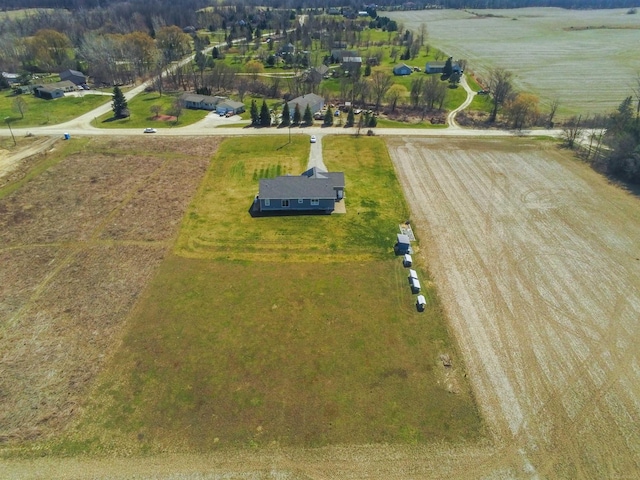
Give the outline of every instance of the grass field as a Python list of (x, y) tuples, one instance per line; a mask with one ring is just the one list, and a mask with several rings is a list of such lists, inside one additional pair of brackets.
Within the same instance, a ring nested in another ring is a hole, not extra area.
[(171, 111), (173, 103), (181, 94), (165, 94), (161, 96), (155, 92), (149, 93), (141, 93), (128, 102), (128, 107), (131, 113), (130, 117), (116, 120), (113, 120), (113, 113), (110, 111), (103, 115), (93, 122), (94, 126), (102, 128), (144, 128), (148, 127), (161, 128), (166, 128), (189, 125), (202, 119), (210, 112), (202, 110), (183, 109), (177, 121), (174, 119), (156, 119), (150, 109), (152, 106), (157, 105), (161, 107), (160, 116), (165, 115), (171, 115)]
[[(166, 259), (130, 317), (128, 331), (83, 408), (84, 414), (63, 437), (47, 446), (56, 453), (109, 452), (209, 451), (221, 447), (311, 446), (372, 443), (415, 444), (468, 441), (481, 439), (483, 428), (456, 349), (448, 333), (434, 287), (424, 269), (418, 266), (429, 302), (426, 313), (417, 313), (408, 285), (406, 271), (390, 251), (397, 225), (408, 213), (383, 141), (376, 138), (325, 138), (324, 155), (330, 169), (346, 171), (347, 214), (326, 216), (251, 218), (247, 212), (261, 176), (300, 172), (304, 166), (309, 145), (306, 137), (296, 138), (289, 146), (277, 151), (279, 139), (265, 137), (228, 140), (222, 144), (185, 218), (174, 253)], [(455, 365), (446, 369), (440, 355), (450, 355)]]
[(403, 24), (407, 28), (417, 31), (422, 23), (427, 23), (430, 42), (449, 55), (468, 60), (468, 69), (485, 78), (490, 68), (501, 67), (514, 72), (516, 86), (519, 90), (540, 95), (542, 105), (555, 98), (560, 99), (560, 114), (609, 112), (618, 106), (625, 97), (633, 94), (632, 88), (640, 68), (640, 58), (631, 46), (640, 44), (640, 27), (637, 15), (627, 15), (627, 9), (595, 10), (567, 10), (556, 8), (523, 8), (512, 10), (433, 10), (398, 12), (386, 12), (389, 17)]
[[(94, 95), (87, 94), (79, 97), (73, 97), (67, 96), (62, 98), (51, 100), (40, 99), (32, 95), (21, 95), (20, 97), (25, 100), (27, 108), (22, 119), (20, 113), (13, 109), (14, 98), (11, 91), (4, 90), (0, 96), (0, 119), (8, 118), (14, 128), (37, 126), (53, 125), (66, 122), (112, 100), (110, 96)], [(3, 121), (0, 128), (7, 126)]]

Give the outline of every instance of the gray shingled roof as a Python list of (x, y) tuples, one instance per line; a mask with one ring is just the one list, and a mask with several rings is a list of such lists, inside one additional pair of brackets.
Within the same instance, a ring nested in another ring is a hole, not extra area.
[(330, 199), (336, 199), (335, 187), (344, 188), (344, 172), (321, 172), (313, 168), (298, 176), (282, 176), (271, 179), (261, 179), (259, 185), (259, 194), (260, 198), (273, 199), (293, 199), (297, 198)]

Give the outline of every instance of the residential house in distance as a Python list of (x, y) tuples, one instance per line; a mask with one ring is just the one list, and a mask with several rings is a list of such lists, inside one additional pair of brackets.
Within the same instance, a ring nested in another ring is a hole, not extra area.
[(217, 104), (216, 108), (216, 112), (220, 115), (231, 114), (235, 115), (241, 113), (245, 111), (245, 106), (243, 102), (236, 101), (229, 99), (225, 99)]
[(216, 111), (219, 115), (224, 115), (228, 113), (236, 114), (244, 112), (245, 108), (243, 103), (231, 100), (225, 97), (219, 96), (214, 96), (185, 93), (180, 98), (185, 108), (206, 110), (211, 111)]
[(346, 57), (358, 57), (358, 52), (354, 50), (338, 49), (333, 49), (330, 56), (332, 60), (332, 63), (342, 63)]
[[(425, 73), (429, 74), (444, 73), (444, 68), (447, 62), (437, 62), (434, 61), (430, 62), (426, 62)], [(452, 66), (452, 72), (462, 73), (462, 70), (459, 64), (453, 61)]]
[(37, 97), (49, 100), (63, 97), (66, 92), (70, 92), (77, 91), (77, 86), (70, 81), (66, 80), (62, 81), (53, 83), (35, 85), (33, 89), (34, 95)]
[(59, 74), (61, 81), (69, 81), (76, 85), (82, 85), (87, 83), (87, 76), (76, 70), (68, 69), (63, 71)]
[(15, 73), (3, 72), (1, 74), (2, 76), (10, 86), (19, 84), (20, 82), (20, 74)]
[(327, 11), (328, 15), (341, 15), (341, 8), (339, 7), (329, 7)]
[(402, 76), (409, 75), (412, 73), (413, 69), (409, 66), (405, 64), (399, 64), (393, 68), (393, 74), (397, 76)]
[(335, 210), (336, 202), (342, 201), (344, 197), (345, 180), (343, 172), (324, 172), (314, 167), (306, 171), (299, 176), (281, 176), (270, 179), (261, 179), (259, 183), (259, 193), (254, 202), (254, 209), (260, 212), (273, 213), (324, 213), (329, 214)]
[(316, 94), (310, 93), (298, 97), (288, 102), (287, 102), (291, 116), (292, 118), (297, 104), (302, 115), (305, 111), (308, 104), (312, 115), (322, 110), (324, 106), (324, 98)]
[(291, 55), (295, 54), (295, 47), (292, 43), (288, 43), (286, 44), (281, 46), (278, 52), (279, 55), (282, 56)]
[(352, 57), (343, 57), (341, 66), (342, 70), (349, 73), (349, 75), (353, 75), (356, 71), (360, 69), (362, 65), (362, 57), (358, 56)]
[(325, 65), (320, 65), (320, 66), (312, 68), (307, 72), (305, 80), (312, 83), (320, 83), (325, 76), (329, 73), (329, 67)]

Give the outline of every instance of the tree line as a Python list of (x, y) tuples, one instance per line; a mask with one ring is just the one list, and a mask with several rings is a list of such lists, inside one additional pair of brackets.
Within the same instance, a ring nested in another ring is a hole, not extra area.
[[(533, 7), (556, 7), (569, 9), (618, 8), (632, 8), (637, 6), (636, 0), (422, 0), (412, 2), (419, 9), (436, 6), (443, 8), (475, 8), (479, 9), (486, 8), (495, 9)], [(3, 8), (7, 9), (28, 8), (62, 8), (72, 10), (91, 9), (126, 2), (123, 0), (3, 0)], [(307, 0), (303, 1), (281, 0), (243, 0), (242, 5), (257, 6), (261, 5), (276, 8), (302, 8), (353, 7), (356, 11), (361, 8), (362, 2), (351, 0)], [(200, 8), (212, 4), (203, 0), (189, 0), (177, 2), (173, 2), (166, 0), (129, 0), (125, 3), (138, 4), (146, 4), (150, 11), (160, 7), (170, 6), (189, 10), (193, 4), (199, 5), (194, 8)], [(375, 3), (381, 6), (388, 7), (401, 6), (407, 2), (403, 0), (388, 0)], [(229, 0), (220, 2), (221, 5), (233, 5), (239, 3)]]

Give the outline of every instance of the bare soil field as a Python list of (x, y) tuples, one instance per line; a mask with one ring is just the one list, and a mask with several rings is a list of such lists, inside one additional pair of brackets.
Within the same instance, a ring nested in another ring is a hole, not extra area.
[[(174, 240), (180, 220), (218, 144), (218, 139), (191, 141), (154, 138), (126, 139), (114, 138), (78, 142), (75, 154), (62, 155), (45, 170), (0, 200), (0, 443), (48, 437), (62, 427), (71, 418), (95, 376), (118, 342), (129, 311)], [(18, 168), (12, 174), (27, 174), (27, 169)], [(126, 147), (129, 153), (125, 155), (119, 150)], [(176, 142), (182, 143), (176, 151)]]
[[(540, 95), (542, 111), (548, 111), (547, 103), (556, 97), (560, 102), (559, 115), (609, 113), (637, 88), (636, 78), (640, 69), (640, 58), (630, 46), (640, 44), (640, 15), (628, 15), (626, 9), (588, 10), (568, 10), (557, 8), (520, 8), (522, 9), (470, 10), (455, 9), (391, 12), (383, 13), (410, 30), (419, 31), (421, 23), (427, 25), (430, 43), (454, 58), (468, 60), (468, 70), (485, 79), (490, 69), (500, 67), (512, 72), (517, 90)], [(606, 74), (614, 70), (616, 75)]]
[(549, 478), (636, 478), (640, 472), (640, 369), (638, 343), (640, 339), (640, 200), (614, 186), (551, 144), (517, 139), (491, 141), (423, 139), (390, 139), (389, 149), (412, 210), (414, 225), (429, 238), (425, 254), (468, 367), (477, 399), (501, 450), (477, 473), (494, 474), (507, 465), (518, 465), (521, 476)]

